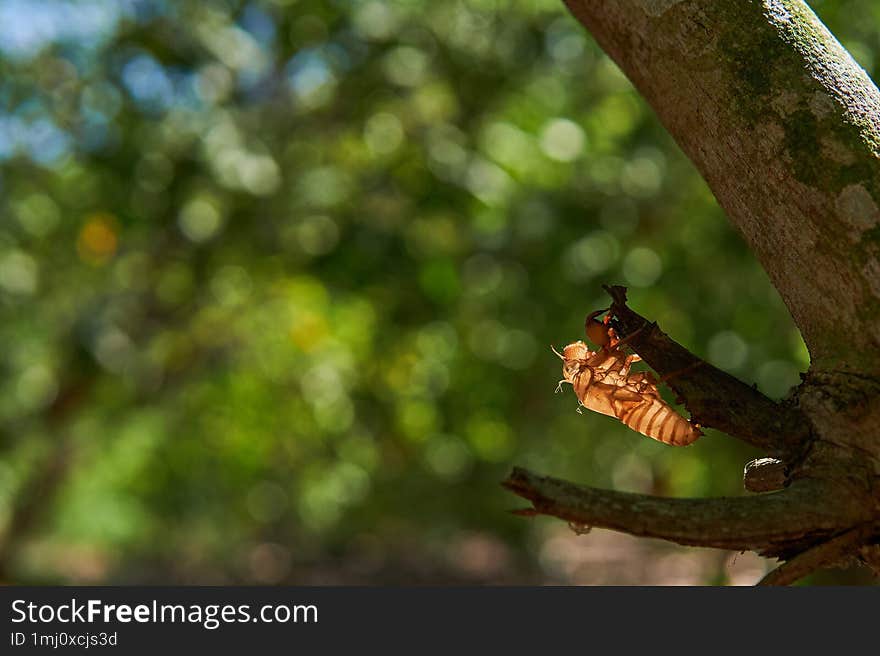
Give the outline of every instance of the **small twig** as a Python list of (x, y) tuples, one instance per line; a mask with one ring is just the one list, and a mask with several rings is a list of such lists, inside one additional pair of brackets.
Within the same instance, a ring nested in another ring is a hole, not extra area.
[(626, 339), (630, 348), (638, 354), (684, 402), (693, 421), (704, 427), (715, 428), (764, 450), (769, 454), (787, 461), (803, 451), (810, 438), (810, 423), (798, 410), (772, 401), (754, 388), (706, 362), (667, 336), (655, 322), (650, 322), (627, 306), (626, 288), (621, 286), (602, 286), (613, 300), (610, 311), (614, 318), (615, 331)]
[(762, 578), (757, 585), (766, 586), (788, 586), (819, 568), (830, 566), (838, 562), (846, 556), (855, 554), (876, 528), (869, 525), (862, 525), (847, 531), (833, 538), (806, 550), (788, 560)]

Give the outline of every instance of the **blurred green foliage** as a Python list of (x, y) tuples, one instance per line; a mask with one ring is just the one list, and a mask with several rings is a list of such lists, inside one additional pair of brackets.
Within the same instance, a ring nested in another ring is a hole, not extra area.
[[(572, 391), (554, 395), (561, 365), (549, 348), (581, 338), (584, 314), (607, 304), (601, 283), (627, 284), (632, 305), (688, 347), (776, 398), (784, 397), (808, 363), (806, 350), (780, 298), (701, 180), (621, 73), (556, 0), (426, 2), (130, 0), (1, 0), (0, 5), (0, 372), (0, 569), (11, 582), (413, 582), (558, 580), (540, 555), (550, 523), (510, 516), (518, 501), (498, 486), (513, 464), (600, 486), (670, 495), (741, 494), (741, 466), (754, 452), (716, 432), (681, 451), (653, 442), (602, 416), (578, 412)], [(880, 56), (880, 5), (862, 1), (814, 3), (820, 14), (870, 72)]]

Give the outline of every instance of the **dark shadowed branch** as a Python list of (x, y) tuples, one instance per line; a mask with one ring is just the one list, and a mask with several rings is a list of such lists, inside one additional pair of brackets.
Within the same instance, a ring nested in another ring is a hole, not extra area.
[(604, 286), (613, 301), (610, 312), (614, 318), (614, 325), (620, 336), (628, 339), (627, 345), (659, 374), (684, 402), (693, 420), (703, 426), (717, 429), (765, 450), (768, 454), (788, 460), (802, 450), (809, 439), (809, 422), (798, 410), (772, 401), (754, 388), (699, 358), (664, 333), (658, 325), (630, 309), (627, 304), (626, 288), (619, 286)]
[(783, 491), (759, 496), (704, 499), (672, 499), (592, 488), (537, 474), (516, 467), (503, 485), (508, 489), (531, 502), (537, 514), (551, 515), (575, 524), (615, 529), (634, 535), (664, 539), (686, 545), (713, 547), (736, 550), (754, 550), (765, 555), (785, 557), (867, 519), (862, 513), (855, 513), (834, 501), (823, 482), (809, 480), (799, 481)]
[(859, 551), (859, 558), (864, 564), (871, 568), (875, 575), (880, 576), (880, 531), (878, 531), (878, 535), (875, 536), (874, 543), (863, 546)]
[(877, 527), (869, 525), (863, 525), (847, 531), (827, 541), (823, 542), (800, 553), (769, 573), (760, 581), (758, 585), (771, 586), (780, 586), (789, 585), (820, 568), (834, 565), (842, 559), (855, 554), (866, 539), (876, 531)]

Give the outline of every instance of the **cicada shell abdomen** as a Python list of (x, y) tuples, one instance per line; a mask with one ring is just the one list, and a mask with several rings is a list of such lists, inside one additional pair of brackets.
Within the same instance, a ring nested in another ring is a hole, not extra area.
[(646, 398), (637, 403), (621, 409), (617, 417), (627, 426), (648, 437), (673, 446), (686, 446), (697, 440), (703, 434), (698, 428), (661, 399), (657, 398)]

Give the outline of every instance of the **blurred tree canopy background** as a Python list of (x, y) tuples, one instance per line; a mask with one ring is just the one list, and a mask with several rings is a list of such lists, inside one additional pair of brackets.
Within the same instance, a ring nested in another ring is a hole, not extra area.
[[(557, 0), (424, 2), (277, 0), (0, 0), (0, 447), (0, 574), (11, 583), (715, 583), (755, 581), (766, 566), (756, 557), (666, 546), (599, 531), (579, 537), (558, 521), (521, 519), (506, 512), (519, 502), (498, 486), (513, 464), (600, 486), (674, 496), (742, 494), (741, 466), (757, 453), (713, 431), (690, 448), (676, 450), (643, 437), (602, 415), (578, 413), (572, 391), (554, 395), (561, 364), (549, 349), (581, 338), (584, 314), (608, 304), (601, 283), (627, 284), (632, 305), (692, 350), (776, 398), (783, 398), (808, 364), (806, 350), (780, 298), (695, 171), (626, 80)], [(812, 6), (869, 73), (880, 61), (880, 6), (869, 0), (825, 1)]]

